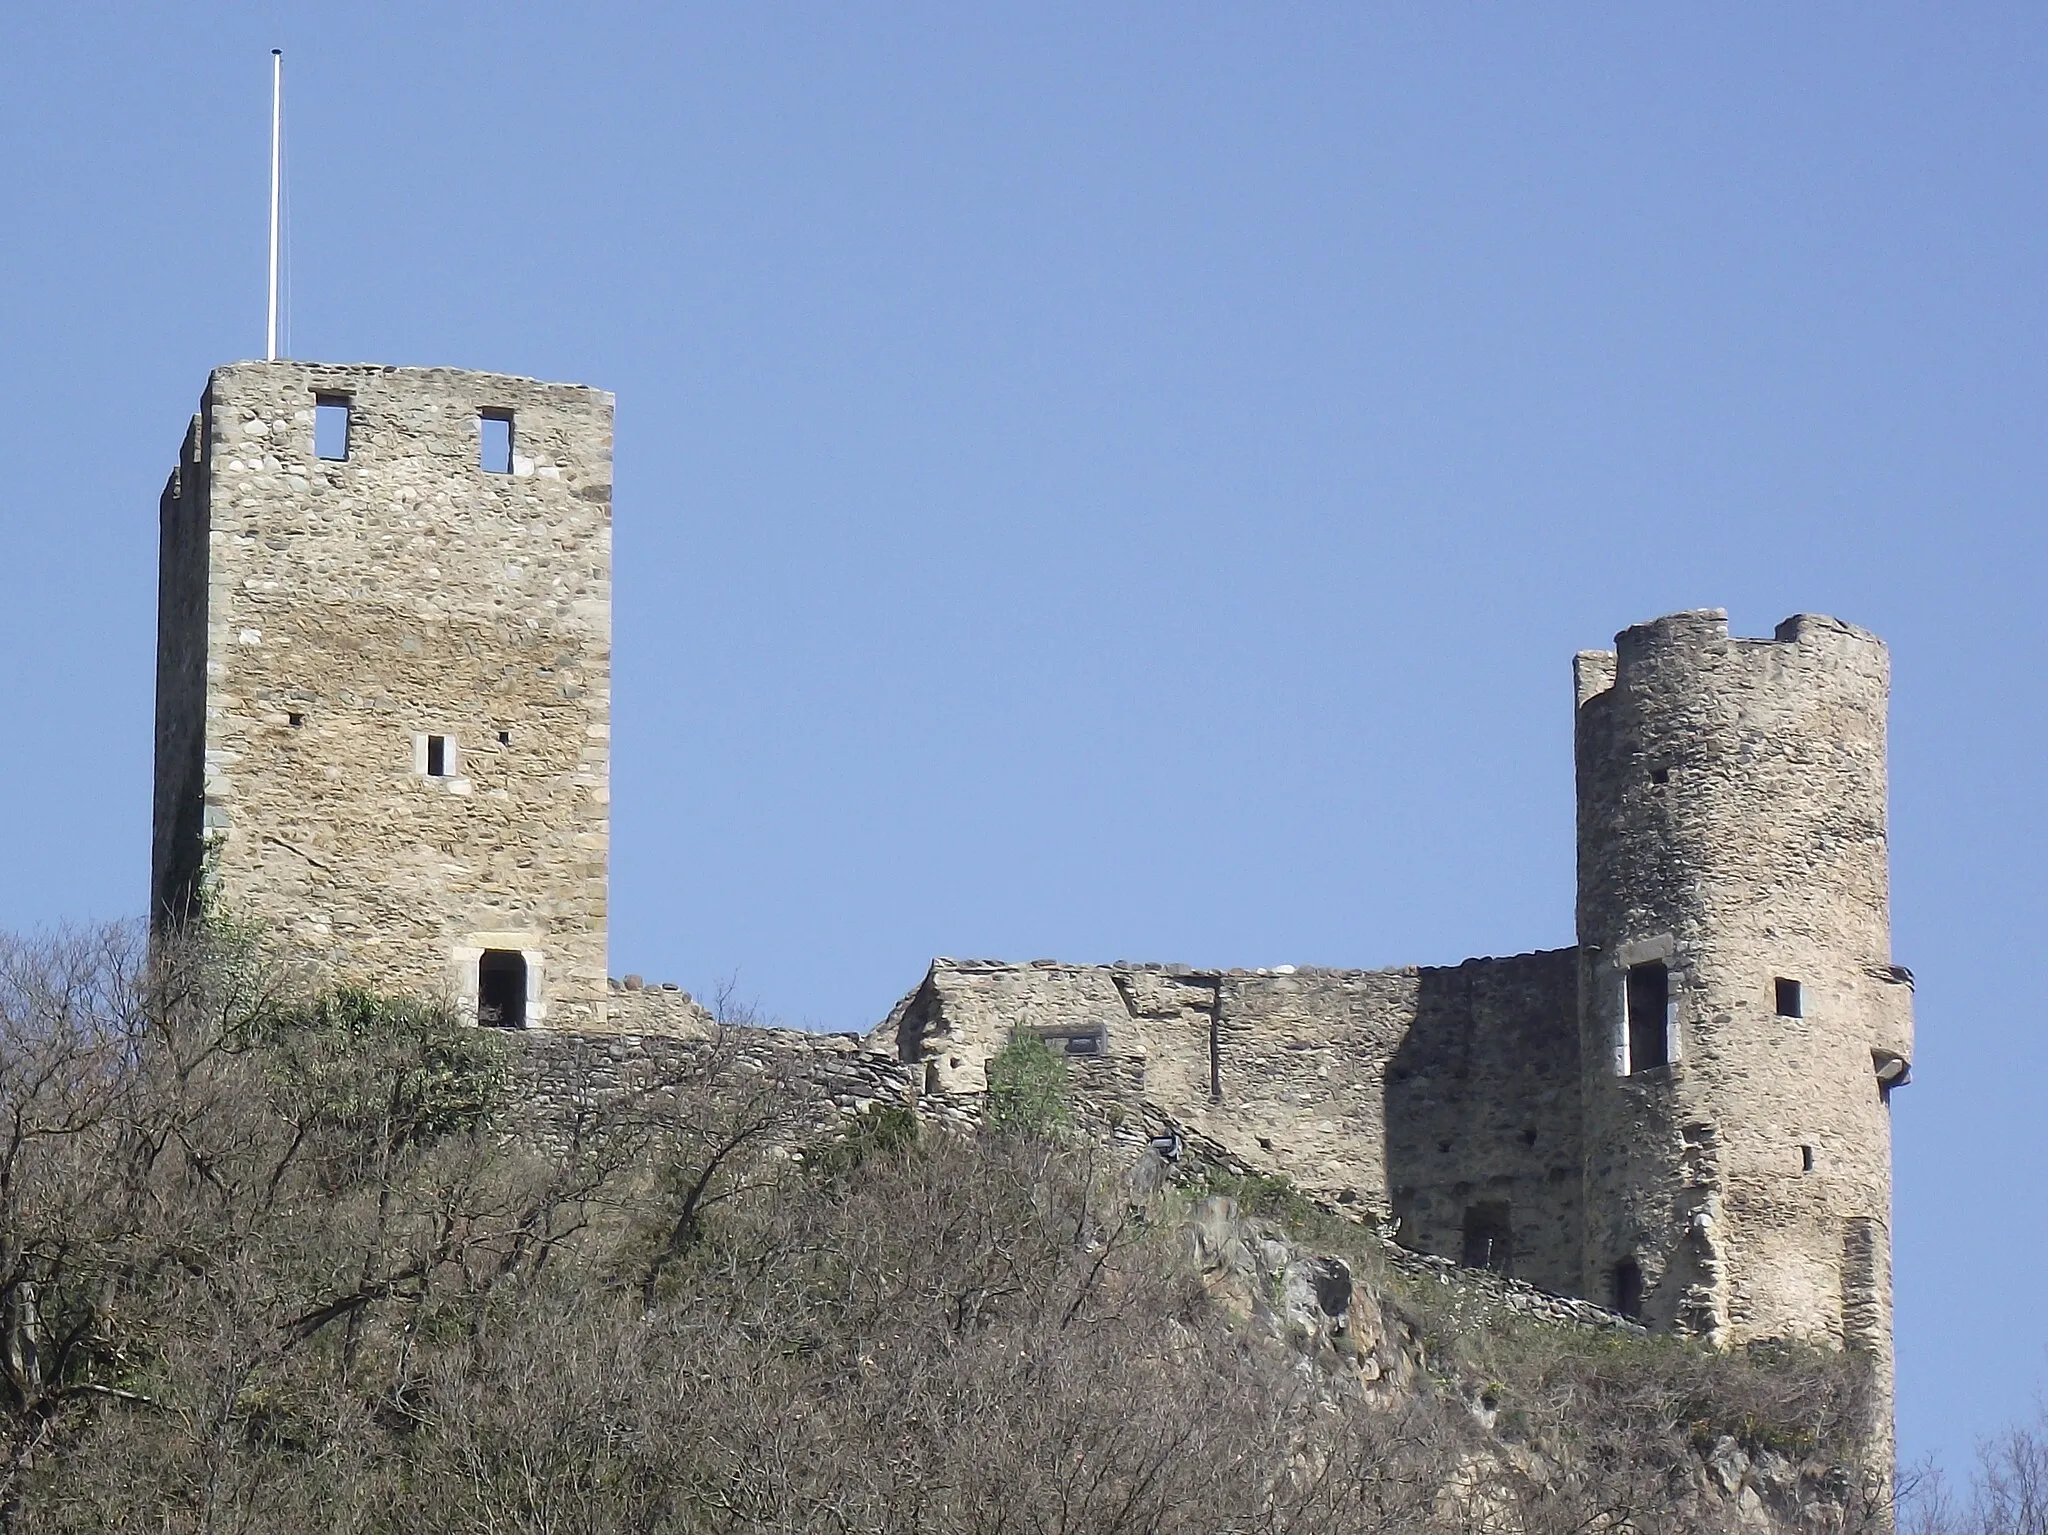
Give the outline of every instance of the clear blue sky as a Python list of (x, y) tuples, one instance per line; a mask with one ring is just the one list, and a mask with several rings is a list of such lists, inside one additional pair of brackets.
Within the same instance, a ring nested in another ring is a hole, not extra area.
[(614, 967), (707, 990), (723, 975), (788, 1021), (850, 1029), (875, 1022), (933, 954), (1375, 965), (1555, 946), (1573, 937), (1569, 654), (1667, 609), (1722, 604), (1753, 635), (1798, 609), (1838, 613), (1893, 642), (1896, 955), (1920, 974), (1918, 1080), (1896, 1101), (1898, 1322), (1905, 1449), (1950, 1451), (2029, 1406), (2048, 1372), (2048, 1121), (2039, 965), (2044, 901), (2044, 145), (2048, 12), (2037, 6), (1104, 6), (13, 6), (0, 15), (0, 796), (0, 927), (138, 914), (147, 870), (156, 496), (209, 366), (261, 352), (268, 48), (288, 49), (293, 355), (502, 369), (617, 391)]

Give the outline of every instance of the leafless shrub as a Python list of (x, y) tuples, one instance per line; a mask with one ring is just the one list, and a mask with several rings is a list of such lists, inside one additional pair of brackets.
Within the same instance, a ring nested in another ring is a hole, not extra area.
[[(1368, 1410), (1293, 1347), (1234, 1320), (1211, 1296), (1181, 1228), (1135, 1210), (1101, 1150), (1046, 1135), (917, 1135), (909, 1116), (879, 1111), (832, 1142), (807, 1141), (822, 1109), (811, 1088), (734, 1018), (695, 1047), (579, 1103), (567, 1135), (523, 1135), (496, 1037), (390, 998), (305, 992), (240, 946), (201, 939), (148, 952), (118, 932), (0, 947), (0, 1523), (11, 1531), (855, 1531), (881, 1535), (1354, 1535), (1702, 1529), (1672, 1515), (1704, 1435), (1825, 1450), (1842, 1434), (1843, 1398), (1804, 1361), (1719, 1363), (1682, 1348), (1610, 1352), (1531, 1331), (1467, 1341), (1435, 1386)], [(1474, 1402), (1469, 1381), (1499, 1378), (1491, 1402)]]
[(1967, 1494), (1959, 1496), (1933, 1467), (1922, 1470), (1906, 1503), (1900, 1526), (1903, 1535), (2048, 1535), (2048, 1411), (2031, 1423), (2010, 1428), (1981, 1443)]

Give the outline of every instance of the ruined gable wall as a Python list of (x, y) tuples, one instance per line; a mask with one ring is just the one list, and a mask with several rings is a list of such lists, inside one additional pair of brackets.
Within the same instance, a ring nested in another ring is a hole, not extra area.
[(1313, 1194), (1400, 1223), (1401, 1238), (1419, 1249), (1461, 1258), (1466, 1207), (1479, 1199), (1507, 1203), (1514, 1233), (1514, 1271), (1548, 1287), (1573, 1289), (1579, 1272), (1578, 1069), (1574, 954), (1568, 950), (1443, 968), (1382, 970), (1201, 971), (1161, 966), (1088, 966), (941, 960), (877, 1033), (929, 1093), (972, 1094), (984, 1088), (986, 1061), (1019, 1029), (1059, 1040), (1092, 1036), (1103, 1041), (1103, 1056), (1070, 1056), (1088, 1090), (1123, 1087), (1248, 1164), (1281, 1174)]

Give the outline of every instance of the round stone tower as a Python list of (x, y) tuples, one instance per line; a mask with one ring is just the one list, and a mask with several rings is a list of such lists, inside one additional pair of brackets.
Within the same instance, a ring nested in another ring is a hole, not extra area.
[(1731, 639), (1724, 611), (1677, 613), (1622, 632), (1614, 650), (1577, 658), (1578, 914), (1584, 1127), (1585, 1291), (1656, 1326), (1732, 1344), (1756, 1337), (1799, 1336), (1865, 1349), (1890, 1364), (1890, 1092), (1905, 1081), (1911, 1054), (1911, 978), (1890, 956), (1886, 811), (1887, 650), (1874, 635), (1827, 617), (1793, 616), (1768, 640)]

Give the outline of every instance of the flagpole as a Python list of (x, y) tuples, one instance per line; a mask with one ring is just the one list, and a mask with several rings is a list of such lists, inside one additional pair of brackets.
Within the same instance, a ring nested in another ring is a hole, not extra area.
[(281, 125), (282, 51), (273, 48), (273, 101), (270, 170), (270, 197), (267, 328), (266, 359), (274, 362), (278, 355), (278, 301), (281, 170)]

